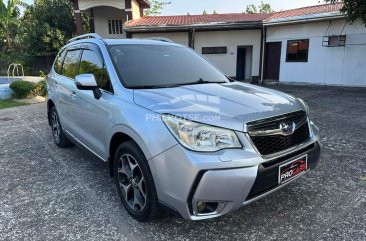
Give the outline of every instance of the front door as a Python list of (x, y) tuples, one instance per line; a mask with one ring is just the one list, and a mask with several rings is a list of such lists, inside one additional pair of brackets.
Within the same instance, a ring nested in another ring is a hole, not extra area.
[(104, 61), (100, 50), (98, 46), (90, 43), (91, 44), (83, 44), (82, 49), (82, 53), (79, 66), (79, 74), (93, 74), (99, 87), (102, 92), (102, 95), (100, 99), (95, 99), (92, 91), (88, 90), (76, 90), (75, 97), (75, 102), (78, 107), (76, 112), (74, 114), (74, 125), (77, 130), (75, 133), (75, 137), (90, 149), (94, 151), (99, 156), (106, 160), (108, 155), (107, 144), (108, 128), (110, 125), (111, 114), (109, 110), (111, 100), (114, 98), (113, 91), (109, 77), (105, 67)]
[(280, 69), (281, 53), (281, 42), (268, 42), (270, 43), (266, 43), (266, 48), (265, 69), (265, 79), (272, 80), (279, 80)]
[(246, 57), (246, 48), (244, 47), (238, 47), (237, 52), (237, 64), (236, 79), (239, 80), (245, 80), (245, 75)]

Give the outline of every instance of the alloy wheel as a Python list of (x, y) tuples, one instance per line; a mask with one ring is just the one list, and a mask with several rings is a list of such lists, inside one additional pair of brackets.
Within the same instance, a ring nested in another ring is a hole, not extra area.
[(145, 178), (136, 159), (132, 155), (128, 154), (123, 154), (119, 160), (118, 167), (118, 181), (120, 189), (125, 200), (129, 207), (133, 210), (137, 212), (141, 212), (144, 208), (146, 204), (147, 193), (145, 181)]

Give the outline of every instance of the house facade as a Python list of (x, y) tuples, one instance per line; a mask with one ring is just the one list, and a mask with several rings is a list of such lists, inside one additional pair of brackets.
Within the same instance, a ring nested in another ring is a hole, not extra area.
[(72, 0), (74, 8), (74, 13), (76, 20), (77, 35), (83, 34), (82, 16), (82, 12), (87, 13), (89, 21), (90, 32), (95, 32), (106, 38), (126, 38), (126, 34), (123, 30), (123, 24), (129, 21), (143, 17), (143, 9), (149, 8), (150, 4), (148, 0), (104, 0), (100, 1), (94, 0)]
[(269, 15), (265, 14), (229, 14), (157, 17), (144, 17), (125, 23), (125, 29), (128, 37), (136, 38), (159, 37), (169, 38), (175, 42), (191, 47), (203, 55), (221, 69), (225, 74), (236, 79), (254, 82), (275, 81), (290, 83), (304, 83), (353, 86), (366, 86), (366, 27), (358, 20), (351, 24), (347, 22), (344, 15), (339, 12), (342, 3), (320, 5), (278, 12)]

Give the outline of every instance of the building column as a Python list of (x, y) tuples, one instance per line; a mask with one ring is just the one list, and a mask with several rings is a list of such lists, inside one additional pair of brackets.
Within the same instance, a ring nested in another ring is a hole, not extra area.
[(131, 21), (133, 19), (132, 12), (132, 1), (130, 0), (125, 0), (125, 12), (126, 10), (127, 21)]
[(94, 18), (93, 8), (90, 9), (89, 23), (90, 31), (91, 33), (95, 33), (95, 29)]
[(74, 0), (73, 3), (74, 10), (74, 14), (76, 19), (76, 34), (78, 35), (82, 35), (83, 33), (82, 19), (81, 12), (79, 9), (79, 7), (78, 0)]

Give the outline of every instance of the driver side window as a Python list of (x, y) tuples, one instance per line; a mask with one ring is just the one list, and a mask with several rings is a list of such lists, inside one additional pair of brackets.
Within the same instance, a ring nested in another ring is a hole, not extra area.
[(113, 90), (109, 76), (104, 64), (103, 60), (99, 53), (96, 53), (95, 51), (88, 49), (84, 49), (82, 55), (79, 66), (79, 74), (94, 74), (97, 83), (99, 88), (107, 91), (113, 93)]

